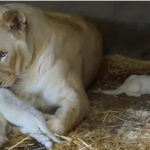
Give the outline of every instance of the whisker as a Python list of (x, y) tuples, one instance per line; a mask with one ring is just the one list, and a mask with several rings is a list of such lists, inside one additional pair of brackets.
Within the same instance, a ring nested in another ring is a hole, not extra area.
[(13, 76), (7, 80), (6, 83), (7, 85), (14, 77)]

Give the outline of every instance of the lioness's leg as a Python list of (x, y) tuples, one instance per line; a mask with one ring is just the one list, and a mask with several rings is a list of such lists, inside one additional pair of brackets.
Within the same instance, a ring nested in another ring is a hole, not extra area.
[(51, 131), (54, 133), (60, 134), (63, 135), (67, 133), (68, 132), (80, 122), (90, 111), (90, 106), (88, 98), (84, 90), (77, 91), (74, 89), (72, 89), (64, 98), (63, 94), (62, 96), (58, 95), (60, 96), (60, 100), (59, 105), (60, 103), (60, 108), (58, 108), (55, 114), (55, 118), (48, 120), (47, 123), (50, 130)]

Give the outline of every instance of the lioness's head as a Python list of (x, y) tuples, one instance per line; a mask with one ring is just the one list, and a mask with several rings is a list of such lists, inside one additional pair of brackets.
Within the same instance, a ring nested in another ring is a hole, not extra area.
[(23, 61), (29, 61), (24, 59), (27, 52), (26, 38), (26, 26), (27, 22), (25, 14), (20, 10), (16, 9), (5, 9), (0, 15), (0, 87), (8, 87), (12, 86), (18, 77), (19, 74), (22, 70), (23, 72), (22, 67)]

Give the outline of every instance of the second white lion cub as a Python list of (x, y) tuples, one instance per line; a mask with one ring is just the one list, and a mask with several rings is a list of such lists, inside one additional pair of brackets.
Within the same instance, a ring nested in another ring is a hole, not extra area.
[(105, 90), (103, 91), (102, 89), (101, 92), (109, 95), (118, 95), (124, 93), (129, 96), (133, 96), (138, 97), (142, 95), (140, 94), (150, 94), (150, 76), (146, 75), (133, 75), (129, 76), (121, 86), (115, 90), (107, 90), (109, 91)]

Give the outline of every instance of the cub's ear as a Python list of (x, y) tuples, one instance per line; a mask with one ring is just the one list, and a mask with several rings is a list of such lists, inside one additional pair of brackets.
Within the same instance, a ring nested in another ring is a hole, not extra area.
[(9, 29), (14, 30), (23, 31), (25, 29), (26, 25), (26, 18), (25, 14), (20, 10), (16, 9), (14, 10), (8, 10), (4, 12), (2, 17), (4, 22)]

